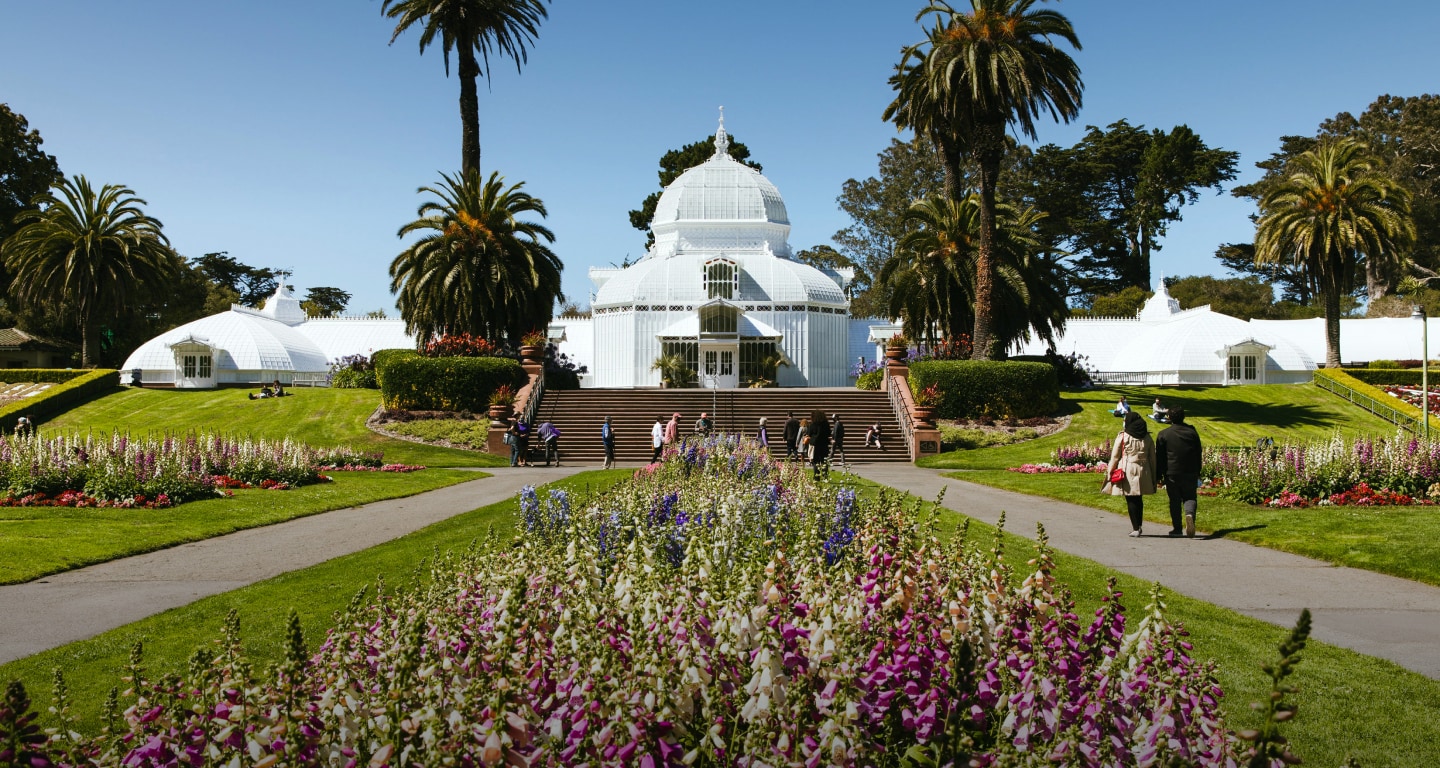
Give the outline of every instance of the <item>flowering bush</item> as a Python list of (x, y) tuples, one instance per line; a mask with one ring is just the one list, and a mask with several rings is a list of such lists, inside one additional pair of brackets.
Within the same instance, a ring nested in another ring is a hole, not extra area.
[(292, 441), (255, 441), (205, 434), (136, 439), (126, 434), (72, 434), (52, 437), (39, 434), (3, 436), (0, 446), (0, 505), (97, 506), (161, 507), (219, 495), (226, 489), (256, 486), (289, 488), (324, 481), (316, 467), (355, 464), (381, 466), (381, 454), (358, 454), (347, 449), (323, 450)]
[[(1423, 393), (1417, 389), (1392, 385), (1382, 387), (1383, 391), (1390, 395), (1398, 398), (1410, 405), (1419, 408)], [(1431, 414), (1440, 413), (1440, 393), (1432, 390), (1428, 392), (1428, 409)]]
[(1087, 441), (1077, 444), (1068, 444), (1057, 447), (1051, 454), (1051, 464), (1062, 465), (1108, 463), (1112, 449), (1112, 442), (1108, 438), (1094, 444)]
[(947, 545), (936, 538), (934, 512), (892, 496), (876, 500), (810, 481), (801, 467), (776, 464), (753, 444), (712, 436), (669, 448), (665, 460), (600, 496), (581, 498), (560, 490), (522, 492), (519, 539), (435, 563), (429, 583), (406, 593), (355, 601), (309, 660), (293, 614), (285, 661), (263, 678), (242, 657), (236, 619), (228, 622), (219, 649), (198, 651), (185, 676), (147, 674), (138, 647), (126, 672), (126, 690), (105, 733), (85, 738), (70, 728), (62, 679), (55, 705), (60, 726), (44, 734), (32, 726), (24, 690), (9, 692), (0, 731), (30, 765), (456, 765), (608, 766), (915, 765), (1236, 765), (1241, 751), (1220, 717), (1214, 672), (1194, 661), (1184, 631), (1167, 620), (1157, 591), (1137, 622), (1130, 622), (1115, 588), (1088, 623), (1076, 616), (1041, 530), (1039, 553), (1022, 579), (1010, 570), (999, 536), (987, 549), (959, 535)]
[(500, 346), (482, 337), (475, 336), (469, 333), (447, 334), (428, 342), (421, 351), (425, 357), (487, 357), (500, 356), (503, 352)]
[(506, 406), (514, 404), (517, 397), (516, 390), (510, 384), (502, 384), (493, 391), (490, 396), (491, 404)]
[(859, 357), (854, 365), (851, 366), (849, 376), (853, 378), (858, 378), (866, 374), (880, 371), (882, 366), (879, 360), (872, 361), (868, 361), (863, 357)]
[(973, 355), (973, 347), (968, 334), (961, 334), (955, 340), (943, 339), (931, 344), (920, 344), (910, 356), (910, 360), (970, 360)]
[(328, 379), (329, 385), (338, 388), (378, 388), (376, 368), (371, 358), (361, 354), (356, 354), (342, 357), (330, 364), (330, 371)]
[(1424, 445), (1419, 439), (1398, 431), (1392, 438), (1365, 438), (1346, 439), (1336, 436), (1326, 441), (1237, 449), (1232, 448), (1206, 449), (1203, 455), (1202, 476), (1219, 495), (1254, 504), (1267, 503), (1287, 491), (1305, 499), (1353, 498), (1345, 493), (1362, 484), (1408, 497), (1423, 496), (1440, 478), (1440, 444)]
[(914, 399), (915, 405), (923, 407), (937, 407), (943, 398), (943, 393), (937, 384), (930, 384), (914, 392)]

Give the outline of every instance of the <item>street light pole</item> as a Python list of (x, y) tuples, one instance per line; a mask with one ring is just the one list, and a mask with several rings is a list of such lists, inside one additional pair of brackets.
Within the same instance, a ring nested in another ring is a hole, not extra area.
[(1423, 420), (1423, 432), (1427, 454), (1430, 450), (1430, 416), (1428, 406), (1428, 320), (1427, 315), (1423, 307), (1417, 305), (1413, 307), (1411, 318), (1418, 318), (1422, 324), (1422, 403), (1421, 407)]

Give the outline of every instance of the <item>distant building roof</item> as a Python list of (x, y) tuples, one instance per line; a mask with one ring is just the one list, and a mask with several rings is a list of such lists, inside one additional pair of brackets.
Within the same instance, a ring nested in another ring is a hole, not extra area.
[(51, 351), (62, 351), (69, 348), (69, 345), (30, 334), (17, 328), (0, 329), (0, 351), (32, 350)]

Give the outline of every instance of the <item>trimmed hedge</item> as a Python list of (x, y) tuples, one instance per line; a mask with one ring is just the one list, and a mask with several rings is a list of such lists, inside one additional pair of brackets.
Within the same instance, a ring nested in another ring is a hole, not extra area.
[[(1393, 385), (1412, 387), (1419, 387), (1422, 382), (1422, 371), (1418, 368), (1409, 369), (1395, 368), (1342, 368), (1344, 373), (1364, 383), (1378, 386)], [(1432, 366), (1431, 377), (1431, 385), (1440, 382), (1440, 367)]]
[(413, 353), (408, 356), (387, 356), (376, 364), (383, 404), (386, 409), (416, 410), (467, 411), (478, 413), (488, 409), (491, 393), (501, 385), (507, 384), (518, 390), (529, 380), (518, 361), (506, 358), (479, 358), (463, 357), (427, 358)]
[(0, 374), (0, 380), (8, 384), (19, 383), (65, 383), (77, 377), (92, 372), (87, 369), (4, 369)]
[(417, 351), (409, 349), (384, 349), (373, 352), (370, 358), (375, 370), (376, 385), (382, 392), (383, 397), (385, 375), (386, 369), (392, 362), (421, 357)]
[(921, 361), (910, 365), (910, 385), (913, 392), (935, 383), (944, 394), (936, 414), (941, 418), (955, 419), (988, 416), (994, 418), (1023, 418), (1052, 415), (1060, 406), (1058, 381), (1054, 367), (1044, 363), (997, 361)]
[[(1353, 374), (1369, 372), (1379, 378), (1383, 375), (1405, 374), (1409, 372), (1402, 369), (1332, 369), (1322, 368), (1314, 371), (1315, 378), (1327, 378), (1352, 389), (1358, 394), (1367, 396), (1379, 403), (1391, 408), (1412, 420), (1411, 426), (1399, 425), (1406, 429), (1423, 429), (1422, 414), (1421, 410), (1399, 398), (1390, 395), (1376, 385), (1362, 380)], [(1418, 371), (1413, 385), (1418, 387), (1420, 383)], [(1379, 382), (1380, 387), (1393, 382)], [(1432, 415), (1432, 428), (1435, 423)]]
[(25, 369), (16, 372), (26, 374), (23, 379), (17, 377), (16, 382), (22, 381), (38, 383), (59, 382), (42, 393), (13, 402), (0, 408), (0, 428), (13, 431), (20, 416), (29, 416), (34, 422), (38, 423), (98, 397), (109, 394), (120, 387), (120, 376), (118, 370), (108, 369), (82, 370), (36, 369)]

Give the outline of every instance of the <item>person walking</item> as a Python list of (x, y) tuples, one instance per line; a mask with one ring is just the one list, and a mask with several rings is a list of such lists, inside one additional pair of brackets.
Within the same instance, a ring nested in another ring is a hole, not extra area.
[(759, 442), (763, 449), (769, 454), (770, 447), (768, 435), (767, 421), (766, 417), (760, 417), (757, 436)]
[(1175, 405), (1167, 413), (1171, 425), (1159, 433), (1156, 439), (1157, 478), (1166, 488), (1172, 524), (1171, 536), (1178, 536), (1182, 534), (1193, 539), (1196, 531), (1197, 493), (1202, 465), (1202, 443), (1194, 427), (1186, 423), (1184, 406)]
[(1129, 517), (1132, 528), (1131, 537), (1142, 536), (1143, 514), (1143, 496), (1156, 494), (1156, 453), (1155, 442), (1149, 434), (1145, 419), (1132, 411), (1126, 415), (1124, 427), (1115, 439), (1106, 471), (1106, 480), (1101, 489), (1103, 493), (1125, 497)]
[(652, 447), (653, 449), (651, 463), (658, 463), (664, 446), (665, 436), (664, 416), (657, 416), (654, 424), (651, 429)]
[(602, 466), (603, 469), (611, 469), (614, 465), (614, 433), (611, 418), (610, 416), (605, 416), (601, 428), (601, 438), (604, 451), (604, 462)]
[(787, 412), (787, 419), (783, 426), (782, 436), (786, 447), (786, 459), (790, 460), (798, 457), (797, 447), (800, 437), (800, 423), (794, 416), (793, 412)]
[(504, 442), (510, 446), (510, 466), (514, 467), (518, 466), (520, 455), (519, 449), (520, 443), (519, 438), (518, 423), (518, 419), (510, 419), (504, 437)]
[(832, 437), (830, 454), (834, 463), (839, 463), (843, 465), (845, 461), (845, 456), (843, 443), (845, 435), (845, 426), (841, 420), (841, 416), (837, 413), (832, 415), (831, 422)]
[(678, 443), (678, 436), (679, 422), (681, 417), (680, 413), (676, 412), (672, 416), (666, 426), (664, 434), (664, 443), (668, 446)]
[(812, 413), (805, 431), (804, 442), (807, 447), (812, 466), (814, 479), (821, 480), (823, 468), (824, 479), (828, 482), (829, 456), (832, 438), (832, 433), (829, 422), (822, 411), (817, 410)]

